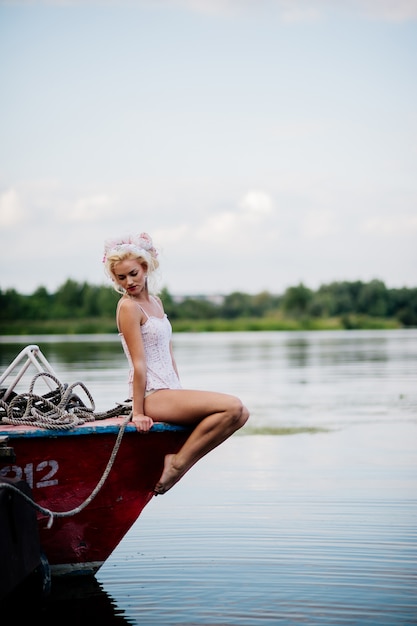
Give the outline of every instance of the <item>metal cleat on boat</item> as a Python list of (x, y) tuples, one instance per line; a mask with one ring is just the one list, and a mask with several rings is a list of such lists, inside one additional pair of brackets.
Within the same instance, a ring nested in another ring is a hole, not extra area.
[(13, 447), (7, 445), (10, 437), (4, 436), (0, 437), (0, 463), (3, 462), (15, 463), (16, 457)]

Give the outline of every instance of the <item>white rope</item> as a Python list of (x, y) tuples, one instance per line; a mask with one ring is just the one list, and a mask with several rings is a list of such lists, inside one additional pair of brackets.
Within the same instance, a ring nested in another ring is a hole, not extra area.
[[(108, 411), (99, 413), (95, 412), (95, 403), (87, 387), (81, 382), (77, 382), (70, 385), (63, 385), (55, 376), (48, 372), (40, 372), (33, 377), (28, 392), (16, 395), (8, 403), (0, 397), (0, 405), (3, 415), (0, 414), (0, 422), (11, 425), (22, 425), (59, 430), (69, 430), (88, 421), (93, 421), (125, 414), (131, 408), (124, 405), (119, 405)], [(56, 391), (42, 396), (34, 393), (34, 387), (37, 380), (42, 377), (53, 380), (57, 386)], [(74, 392), (75, 387), (81, 387), (91, 404), (88, 408)], [(55, 395), (55, 403), (51, 398)]]

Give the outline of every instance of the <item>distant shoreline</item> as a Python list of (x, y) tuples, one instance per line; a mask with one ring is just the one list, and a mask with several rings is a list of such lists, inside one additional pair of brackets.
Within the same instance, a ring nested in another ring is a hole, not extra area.
[[(232, 320), (219, 318), (203, 320), (184, 319), (171, 321), (174, 333), (191, 332), (225, 332), (266, 331), (333, 330), (399, 329), (404, 327), (397, 319), (387, 318), (380, 318), (363, 315), (352, 315), (330, 318), (315, 318), (309, 317), (297, 318), (271, 317), (254, 318), (240, 317)], [(118, 332), (113, 318), (102, 317), (96, 318), (91, 317), (82, 319), (52, 320), (17, 320), (13, 322), (0, 322), (0, 335), (43, 335), (110, 334)]]

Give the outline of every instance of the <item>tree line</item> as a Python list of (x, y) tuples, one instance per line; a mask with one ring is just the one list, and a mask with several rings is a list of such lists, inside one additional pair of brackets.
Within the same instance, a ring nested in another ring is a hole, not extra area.
[[(317, 290), (312, 290), (302, 283), (288, 288), (281, 294), (275, 295), (266, 290), (254, 295), (237, 291), (221, 297), (198, 296), (174, 297), (165, 287), (160, 294), (168, 317), (172, 320), (212, 320), (216, 319), (235, 320), (239, 318), (263, 318), (284, 317), (296, 319), (315, 318), (343, 318), (345, 327), (349, 327), (350, 316), (365, 316), (395, 320), (403, 327), (417, 327), (417, 288), (388, 288), (380, 279), (370, 281), (334, 282), (320, 286)], [(42, 285), (29, 295), (21, 295), (14, 289), (0, 290), (0, 321), (4, 323), (28, 320), (61, 320), (91, 318), (114, 318), (116, 304), (119, 296), (111, 286), (97, 286), (68, 279), (54, 293), (50, 293)]]

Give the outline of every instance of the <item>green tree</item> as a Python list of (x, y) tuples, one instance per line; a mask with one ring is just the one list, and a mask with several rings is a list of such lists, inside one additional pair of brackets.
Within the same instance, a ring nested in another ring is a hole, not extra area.
[(53, 301), (53, 297), (49, 294), (47, 290), (44, 286), (39, 286), (35, 291), (29, 299), (30, 319), (37, 319), (42, 320), (49, 319), (51, 315), (51, 309)]
[(8, 289), (4, 292), (0, 292), (0, 319), (5, 320), (10, 320), (25, 319), (29, 312), (28, 298), (19, 294), (15, 289)]
[(224, 301), (220, 309), (221, 315), (228, 319), (234, 319), (238, 317), (246, 316), (246, 317), (251, 315), (252, 308), (250, 295), (240, 292), (234, 292), (225, 297)]
[(177, 310), (178, 318), (185, 319), (212, 319), (217, 314), (214, 305), (209, 300), (202, 298), (185, 298), (182, 302), (178, 303), (176, 308)]
[(399, 289), (392, 289), (389, 293), (389, 314), (396, 317), (404, 326), (411, 327), (417, 327), (417, 288), (412, 289), (403, 288)]
[(279, 307), (280, 302), (280, 298), (276, 296), (272, 296), (268, 291), (263, 291), (258, 294), (251, 297), (251, 314), (255, 317), (263, 317), (269, 312)]
[(320, 290), (312, 294), (312, 297), (308, 305), (308, 313), (314, 317), (320, 318), (321, 317), (330, 317), (334, 315), (335, 307), (335, 300), (333, 296), (329, 291), (324, 290)]
[(164, 287), (159, 294), (164, 307), (166, 313), (168, 317), (172, 320), (178, 319), (178, 308), (172, 296), (166, 287)]
[(61, 287), (59, 287), (55, 295), (54, 304), (54, 314), (57, 319), (65, 319), (73, 317), (80, 317), (82, 314), (83, 296), (84, 286), (69, 278)]
[(98, 297), (100, 288), (96, 286), (92, 286), (84, 283), (82, 290), (82, 311), (84, 316), (90, 316), (94, 317), (102, 315), (101, 314)]
[[(234, 292), (226, 296), (221, 304), (204, 297), (188, 297), (177, 301), (165, 287), (160, 294), (167, 314), (172, 319), (207, 319), (218, 318), (235, 319), (241, 317), (265, 317), (272, 311), (283, 310), (288, 316), (303, 317), (308, 315), (316, 317), (342, 317), (348, 323), (355, 314), (398, 319), (405, 327), (417, 326), (417, 288), (387, 289), (384, 283), (378, 279), (366, 283), (360, 281), (346, 282), (335, 282), (323, 285), (316, 291), (312, 291), (302, 283), (288, 288), (283, 295), (272, 295), (266, 291), (251, 295), (241, 292)], [(14, 289), (0, 290), (0, 321), (9, 322), (48, 320), (77, 319), (99, 317), (114, 317), (119, 295), (111, 286), (95, 286), (68, 279), (54, 294), (48, 293), (45, 287), (40, 286), (30, 295), (21, 295)]]
[(97, 296), (97, 303), (98, 307), (99, 315), (104, 316), (114, 316), (116, 311), (117, 301), (119, 300), (120, 296), (113, 287), (105, 286), (100, 286)]
[(298, 286), (290, 287), (285, 291), (282, 303), (283, 308), (285, 312), (298, 317), (306, 315), (308, 311), (312, 298), (312, 291), (301, 283)]
[(388, 309), (388, 303), (387, 290), (385, 284), (379, 280), (373, 280), (370, 282), (363, 285), (358, 295), (357, 304), (357, 312), (377, 317), (385, 317)]

